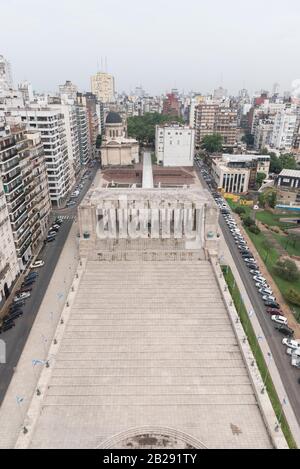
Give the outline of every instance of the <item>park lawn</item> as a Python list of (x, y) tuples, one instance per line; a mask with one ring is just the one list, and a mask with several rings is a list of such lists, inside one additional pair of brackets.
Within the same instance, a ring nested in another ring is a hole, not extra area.
[(295, 217), (295, 213), (292, 214), (290, 213), (287, 214), (283, 212), (279, 214), (275, 214), (266, 210), (262, 210), (264, 211), (257, 211), (256, 218), (261, 222), (269, 226), (277, 226), (282, 229), (291, 228), (295, 227), (297, 225), (293, 223), (280, 222), (280, 218), (293, 218)]
[[(246, 228), (247, 233), (250, 238), (255, 246), (262, 260), (265, 264), (269, 272), (272, 276), (280, 291), (284, 297), (287, 292), (290, 288), (294, 288), (296, 291), (300, 292), (300, 278), (298, 281), (294, 282), (287, 281), (283, 279), (275, 274), (273, 268), (280, 256), (276, 249), (273, 248), (269, 249), (265, 249), (263, 245), (264, 240), (266, 239), (264, 234), (261, 232), (260, 234), (256, 235), (252, 233)], [(296, 312), (296, 319), (300, 324), (300, 307), (292, 304), (288, 302), (290, 308)]]
[(280, 235), (275, 233), (272, 233), (273, 236), (281, 245), (288, 253), (291, 256), (300, 256), (300, 243), (296, 243), (295, 245), (295, 247), (293, 242), (288, 240), (289, 239), (285, 236)]
[[(293, 288), (300, 293), (300, 279), (296, 282), (289, 282), (275, 275), (273, 268), (280, 256), (276, 249), (277, 248), (266, 249), (263, 245), (264, 241), (267, 239), (263, 233), (263, 232), (257, 235), (249, 231), (247, 227), (244, 228), (255, 246), (262, 260), (265, 264), (269, 272), (272, 276), (283, 296), (285, 296), (288, 289)], [(296, 214), (276, 214), (266, 211), (256, 211), (256, 218), (260, 221), (270, 226), (278, 226), (282, 228), (287, 224), (279, 222), (279, 219), (284, 216), (289, 217), (294, 217)], [(300, 255), (299, 251), (299, 247), (294, 248), (290, 242), (286, 249), (287, 239), (283, 236), (272, 232), (272, 234), (287, 251), (291, 255)], [(292, 310), (296, 312), (295, 317), (300, 324), (300, 306), (298, 306), (288, 303)], [(234, 203), (231, 199), (226, 199), (229, 205), (232, 210), (241, 205), (238, 203)], [(253, 208), (248, 206), (242, 206), (245, 208), (247, 216), (250, 216)], [(294, 226), (293, 224), (289, 224), (290, 228)]]

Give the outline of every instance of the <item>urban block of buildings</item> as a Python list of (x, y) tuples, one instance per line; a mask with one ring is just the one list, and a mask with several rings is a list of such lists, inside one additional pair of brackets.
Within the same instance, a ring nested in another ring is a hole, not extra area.
[(266, 178), (268, 177), (270, 165), (270, 155), (230, 155), (224, 154), (222, 155), (211, 155), (206, 157), (206, 161), (210, 167), (210, 171), (219, 189), (223, 189), (227, 193), (233, 193), (242, 194), (247, 193), (249, 189), (255, 189), (257, 176), (259, 172), (266, 174)]

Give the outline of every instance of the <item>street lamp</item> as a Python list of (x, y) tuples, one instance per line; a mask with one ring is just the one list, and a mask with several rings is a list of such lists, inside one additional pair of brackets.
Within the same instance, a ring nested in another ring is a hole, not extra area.
[(264, 382), (263, 383), (263, 388), (261, 389), (261, 393), (263, 394), (265, 390), (265, 387), (267, 379), (269, 372), (269, 366), (272, 359), (272, 355), (269, 351), (268, 354), (267, 353), (269, 359), (267, 365), (267, 370)]

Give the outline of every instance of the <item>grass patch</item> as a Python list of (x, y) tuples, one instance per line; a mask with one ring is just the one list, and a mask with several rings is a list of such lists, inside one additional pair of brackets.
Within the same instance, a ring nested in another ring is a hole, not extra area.
[(281, 428), (290, 449), (296, 449), (297, 447), (284, 414), (282, 411), (282, 407), (270, 375), (269, 375), (267, 366), (259, 345), (256, 335), (254, 331), (245, 306), (231, 270), (229, 266), (223, 266), (222, 269), (224, 276), (240, 319), (255, 359), (262, 378), (265, 382), (265, 386), (272, 404), (275, 413), (278, 421), (281, 419)]

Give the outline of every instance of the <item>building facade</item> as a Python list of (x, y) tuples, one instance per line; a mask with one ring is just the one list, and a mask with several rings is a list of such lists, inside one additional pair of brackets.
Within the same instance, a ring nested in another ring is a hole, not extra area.
[(12, 284), (13, 284), (19, 273), (19, 265), (10, 222), (9, 214), (2, 179), (0, 173), (0, 306), (8, 298)]
[(283, 203), (289, 205), (300, 205), (300, 170), (292, 170), (284, 169), (279, 175), (276, 181), (278, 203)]
[(105, 134), (102, 140), (101, 151), (101, 162), (102, 166), (128, 166), (139, 162), (139, 143), (134, 139), (126, 138), (126, 127), (123, 122), (121, 116), (115, 112), (109, 112), (106, 118), (105, 127)]
[(41, 140), (43, 145), (45, 157), (50, 197), (53, 207), (60, 207), (64, 205), (68, 194), (71, 188), (71, 180), (65, 124), (64, 120), (64, 116), (59, 109), (41, 108), (26, 107), (17, 111), (23, 121), (29, 129), (38, 130), (41, 134)]
[(9, 63), (2, 54), (1, 56), (0, 54), (0, 92), (9, 90), (9, 89), (13, 88), (13, 83), (12, 79), (11, 68)]
[(195, 131), (190, 127), (175, 123), (162, 126), (156, 126), (155, 151), (156, 160), (158, 164), (162, 164), (164, 166), (193, 166)]
[(113, 102), (115, 98), (115, 86), (114, 77), (110, 74), (102, 72), (99, 72), (91, 77), (91, 90), (93, 94), (97, 97), (97, 99), (104, 103)]
[(163, 107), (162, 114), (170, 116), (175, 116), (179, 117), (180, 115), (180, 102), (177, 95), (173, 93), (169, 93), (171, 94), (167, 94), (167, 95), (163, 102)]

